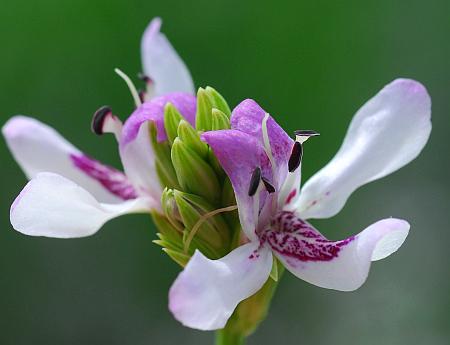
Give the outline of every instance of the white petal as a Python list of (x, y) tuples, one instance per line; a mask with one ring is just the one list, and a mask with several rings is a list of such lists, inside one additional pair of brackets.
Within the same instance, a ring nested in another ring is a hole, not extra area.
[(169, 292), (169, 307), (176, 319), (186, 326), (202, 330), (213, 330), (223, 328), (239, 302), (249, 297), (258, 291), (269, 277), (272, 265), (272, 254), (267, 248), (258, 249), (259, 243), (250, 243), (239, 247), (220, 260), (210, 260), (198, 251), (194, 255), (174, 283)]
[(341, 210), (350, 194), (362, 185), (390, 174), (416, 158), (426, 144), (431, 131), (431, 101), (426, 89), (418, 82), (406, 79), (397, 79), (385, 87), (359, 110), (353, 119), (341, 148), (333, 159), (304, 185), (296, 208), (302, 218), (325, 218), (333, 216)]
[[(115, 203), (123, 199), (106, 189), (99, 180), (91, 177), (84, 171), (78, 167), (73, 157), (82, 158), (86, 156), (57, 132), (52, 128), (32, 118), (21, 116), (15, 116), (8, 121), (2, 128), (2, 132), (12, 154), (28, 178), (31, 179), (41, 172), (54, 172), (72, 180), (86, 189), (96, 197), (99, 201)], [(103, 165), (98, 162), (91, 160), (98, 168), (113, 169)], [(116, 171), (115, 178), (119, 176), (120, 172)], [(124, 176), (120, 176), (124, 180)]]
[(87, 191), (75, 183), (59, 175), (52, 173), (40, 173), (27, 184), (11, 206), (10, 217), (12, 227), (23, 234), (34, 236), (42, 236), (60, 238), (73, 238), (89, 236), (98, 231), (101, 226), (109, 220), (124, 214), (131, 213), (146, 212), (150, 207), (150, 200), (142, 198), (131, 200), (118, 204), (106, 204), (100, 203)]
[(161, 18), (154, 18), (151, 22), (144, 33), (141, 44), (142, 61), (143, 65), (144, 73), (151, 78), (154, 83), (155, 94), (151, 96), (158, 96), (173, 92), (184, 92), (194, 94), (195, 90), (191, 76), (186, 66), (169, 41), (164, 34), (160, 32)]
[(341, 241), (329, 241), (316, 230), (303, 221), (298, 227), (291, 222), (292, 228), (284, 232), (269, 230), (267, 234), (267, 240), (274, 253), (290, 272), (299, 278), (320, 287), (344, 291), (352, 291), (360, 287), (366, 279), (369, 272), (371, 261), (379, 260), (388, 256), (397, 250), (404, 243), (409, 231), (409, 225), (406, 221), (392, 218), (376, 222), (357, 235)]
[(150, 195), (159, 202), (162, 192), (162, 187), (156, 169), (155, 153), (150, 140), (149, 129), (149, 122), (146, 122), (140, 126), (136, 138), (125, 145), (120, 145), (120, 155), (126, 174), (139, 191), (140, 194), (145, 194)]

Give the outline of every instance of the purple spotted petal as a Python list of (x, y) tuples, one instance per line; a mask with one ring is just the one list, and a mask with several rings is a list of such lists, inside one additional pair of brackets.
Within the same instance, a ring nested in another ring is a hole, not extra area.
[[(223, 130), (207, 132), (202, 135), (202, 139), (210, 145), (223, 168), (231, 180), (236, 196), (240, 219), (244, 231), (249, 239), (255, 239), (255, 231), (258, 219), (254, 211), (254, 197), (250, 197), (248, 194), (252, 173), (259, 166), (262, 170), (262, 176), (272, 181), (272, 175), (270, 165), (267, 157), (260, 142), (253, 136), (237, 130)], [(263, 201), (267, 194), (266, 192), (261, 192), (261, 206), (263, 206)]]
[[(262, 124), (266, 111), (259, 106), (253, 99), (246, 99), (239, 104), (233, 111), (231, 117), (231, 125), (232, 129), (239, 130), (252, 136), (263, 144)], [(294, 142), (289, 136), (275, 121), (270, 115), (267, 122), (267, 130), (271, 148), (277, 168), (277, 180), (278, 188), (280, 188), (288, 173), (288, 162)]]
[(360, 287), (366, 279), (369, 272), (371, 261), (382, 259), (393, 253), (402, 245), (408, 234), (409, 225), (406, 221), (392, 218), (379, 221), (373, 224), (357, 235), (340, 241), (331, 241), (327, 239), (307, 222), (297, 217), (294, 213), (285, 211), (278, 214), (272, 222), (271, 228), (263, 233), (262, 241), (270, 245), (274, 253), (287, 269), (299, 278), (320, 287), (344, 291), (351, 291)]

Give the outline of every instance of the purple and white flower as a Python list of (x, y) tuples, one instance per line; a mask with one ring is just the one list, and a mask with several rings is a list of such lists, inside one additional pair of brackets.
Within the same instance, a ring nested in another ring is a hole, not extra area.
[(415, 158), (427, 142), (431, 129), (431, 102), (426, 90), (419, 82), (406, 79), (397, 79), (386, 86), (357, 112), (351, 123), (341, 148), (330, 162), (300, 188), (301, 171), (300, 166), (304, 140), (316, 133), (312, 131), (297, 131), (295, 142), (254, 100), (245, 100), (234, 109), (231, 119), (231, 129), (204, 133), (201, 138), (209, 144), (232, 183), (237, 202), (241, 224), (246, 237), (243, 244), (221, 259), (212, 261), (197, 251), (173, 284), (169, 296), (169, 307), (176, 318), (186, 326), (203, 330), (213, 330), (223, 328), (239, 302), (256, 293), (268, 279), (275, 257), (295, 276), (320, 287), (350, 292), (360, 287), (367, 278), (371, 262), (385, 258), (397, 250), (407, 237), (410, 226), (406, 221), (393, 218), (383, 219), (369, 226), (358, 234), (340, 241), (330, 241), (309, 223), (307, 219), (332, 217), (339, 212), (352, 192), (363, 185), (392, 173)]
[(142, 38), (142, 61), (149, 92), (143, 97), (148, 101), (138, 106), (124, 124), (113, 114), (110, 108), (104, 106), (95, 114), (92, 128), (97, 134), (112, 133), (116, 136), (125, 173), (103, 164), (83, 153), (53, 129), (37, 120), (24, 116), (14, 116), (2, 127), (2, 132), (14, 157), (30, 180), (11, 206), (10, 217), (13, 227), (18, 231), (27, 235), (66, 238), (89, 236), (96, 232), (108, 220), (127, 213), (140, 212), (147, 212), (152, 209), (160, 210), (160, 199), (163, 187), (160, 183), (155, 168), (155, 156), (150, 143), (148, 123), (155, 122), (159, 142), (167, 140), (163, 123), (164, 105), (170, 101), (191, 124), (195, 123), (196, 101), (192, 79), (185, 65), (163, 33), (160, 32), (161, 20), (157, 17), (149, 25)]

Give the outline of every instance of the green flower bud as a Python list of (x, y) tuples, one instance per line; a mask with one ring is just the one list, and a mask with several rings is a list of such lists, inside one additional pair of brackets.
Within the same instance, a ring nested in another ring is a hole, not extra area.
[(209, 147), (208, 149), (207, 156), (207, 162), (208, 160), (210, 166), (214, 169), (214, 171), (218, 177), (221, 182), (225, 177), (225, 173), (218, 160), (214, 154), (213, 150)]
[(208, 151), (208, 147), (206, 143), (202, 142), (198, 133), (186, 120), (180, 120), (178, 127), (178, 136), (182, 142), (186, 144), (190, 148), (193, 150), (203, 158), (206, 158)]
[(199, 131), (210, 131), (212, 128), (212, 116), (211, 114), (213, 106), (212, 100), (203, 87), (198, 89), (197, 96), (197, 101), (196, 124), (196, 129)]
[(219, 109), (213, 108), (212, 111), (212, 130), (230, 129), (230, 121), (228, 117), (221, 111)]
[(166, 248), (161, 249), (170, 257), (181, 266), (184, 267), (186, 266), (190, 258), (190, 256), (186, 254), (173, 250)]
[(214, 171), (207, 162), (206, 162), (192, 149), (185, 144), (180, 138), (176, 138), (173, 144), (171, 154), (173, 165), (179, 182), (182, 189), (186, 191), (203, 197), (213, 204), (216, 204), (220, 198), (221, 190), (217, 177)]
[(159, 178), (161, 182), (162, 186), (173, 188), (179, 188), (179, 186), (176, 173), (171, 160), (171, 151), (169, 142), (157, 142), (157, 132), (156, 125), (152, 122), (150, 122), (149, 127), (151, 144), (155, 154), (155, 167)]
[(183, 238), (182, 227), (181, 231), (172, 225), (168, 218), (161, 214), (155, 211), (151, 211), (151, 214), (153, 221), (159, 232), (158, 236), (160, 239), (160, 244), (164, 243), (164, 247), (175, 249), (182, 251), (183, 248), (182, 243), (182, 236)]
[(228, 226), (220, 214), (209, 214), (215, 209), (206, 200), (196, 195), (182, 192), (175, 190), (174, 195), (176, 203), (184, 224), (185, 232), (183, 240), (185, 252), (192, 254), (196, 247), (200, 249), (206, 255), (212, 258), (218, 258), (226, 254), (230, 248), (230, 234)]
[(182, 224), (180, 223), (182, 220), (180, 215), (178, 211), (174, 196), (174, 190), (166, 187), (163, 191), (161, 198), (161, 203), (164, 214), (174, 226), (178, 229), (183, 230)]
[(170, 102), (165, 105), (164, 114), (164, 124), (165, 128), (170, 144), (172, 144), (174, 140), (177, 136), (177, 130), (179, 123), (183, 118), (174, 105), (173, 106)]
[(217, 92), (213, 87), (207, 86), (205, 90), (210, 97), (213, 101), (213, 103), (214, 107), (220, 110), (229, 118), (231, 114), (231, 110), (226, 101), (221, 94)]

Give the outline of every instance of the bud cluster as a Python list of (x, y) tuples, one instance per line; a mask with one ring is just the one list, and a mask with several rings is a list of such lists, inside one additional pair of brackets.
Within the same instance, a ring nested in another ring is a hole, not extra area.
[(229, 180), (209, 146), (200, 139), (201, 132), (230, 128), (230, 109), (224, 98), (212, 87), (198, 89), (195, 128), (184, 118), (173, 104), (167, 102), (164, 113), (164, 124), (168, 140), (158, 143), (156, 127), (152, 122), (149, 129), (152, 147), (155, 153), (155, 165), (161, 184), (165, 187), (161, 197), (162, 213), (153, 210), (152, 216), (158, 231), (159, 239), (154, 241), (175, 261), (184, 267), (197, 248), (210, 259), (219, 259), (239, 244), (240, 226), (233, 189)]

